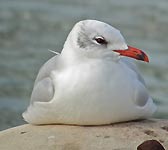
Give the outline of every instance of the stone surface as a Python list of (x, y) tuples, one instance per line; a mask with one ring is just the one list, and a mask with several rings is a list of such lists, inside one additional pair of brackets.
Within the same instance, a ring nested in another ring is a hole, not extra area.
[(142, 143), (147, 140), (157, 140), (163, 145), (165, 149), (168, 149), (168, 120), (141, 120), (143, 121), (130, 122), (110, 125), (104, 126), (79, 126), (57, 125), (47, 125), (35, 126), (27, 124), (6, 130), (0, 132), (0, 150), (136, 150), (138, 146)]

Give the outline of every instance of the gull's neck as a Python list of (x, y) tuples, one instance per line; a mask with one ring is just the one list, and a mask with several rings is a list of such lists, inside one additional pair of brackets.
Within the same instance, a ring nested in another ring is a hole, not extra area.
[(62, 59), (63, 59), (66, 64), (71, 65), (75, 64), (80, 63), (86, 59), (86, 57), (80, 53), (80, 50), (76, 49), (73, 47), (71, 46), (73, 45), (68, 43), (70, 42), (65, 42), (64, 47), (61, 53), (61, 55), (60, 55)]

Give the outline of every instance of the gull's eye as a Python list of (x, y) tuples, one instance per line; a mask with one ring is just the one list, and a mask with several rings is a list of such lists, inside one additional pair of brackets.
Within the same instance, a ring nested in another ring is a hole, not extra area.
[(107, 41), (102, 37), (95, 37), (94, 39), (96, 42), (97, 43), (101, 45), (103, 45), (107, 44)]

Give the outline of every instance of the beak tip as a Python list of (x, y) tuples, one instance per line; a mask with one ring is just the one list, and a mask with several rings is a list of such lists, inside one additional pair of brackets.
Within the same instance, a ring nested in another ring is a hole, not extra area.
[(141, 60), (148, 63), (149, 63), (149, 59), (147, 55), (146, 55), (144, 59)]
[(149, 59), (145, 62), (149, 63)]

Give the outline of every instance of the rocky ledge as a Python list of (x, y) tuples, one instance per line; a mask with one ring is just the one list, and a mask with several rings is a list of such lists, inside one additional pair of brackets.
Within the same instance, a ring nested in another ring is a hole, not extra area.
[[(58, 125), (46, 125), (36, 126), (27, 124), (6, 130), (0, 132), (0, 150), (137, 150), (137, 147), (142, 143), (147, 140), (157, 140), (162, 146), (163, 144), (164, 149), (168, 149), (168, 120), (161, 120), (156, 119), (152, 120), (146, 120), (130, 122), (109, 125), (103, 126), (80, 126)], [(138, 148), (138, 150), (151, 150), (150, 148), (146, 149), (142, 149), (143, 146)], [(158, 150), (163, 150), (161, 149), (155, 149)]]

